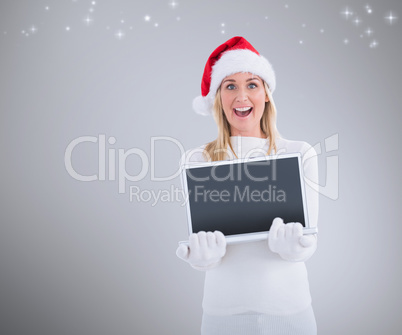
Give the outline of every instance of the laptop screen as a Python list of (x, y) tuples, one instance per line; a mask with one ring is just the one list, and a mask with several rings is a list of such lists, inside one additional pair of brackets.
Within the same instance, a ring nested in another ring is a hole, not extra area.
[(303, 202), (303, 189), (299, 165), (299, 156), (294, 155), (293, 157), (284, 157), (278, 156), (274, 159), (268, 159), (269, 156), (256, 160), (239, 162), (231, 161), (217, 165), (212, 165), (192, 168), (188, 167), (185, 172), (188, 194), (188, 214), (190, 215), (192, 232), (220, 230), (225, 236), (232, 235), (263, 232), (268, 231), (275, 217), (281, 217), (285, 222), (299, 222), (304, 226), (306, 226)]

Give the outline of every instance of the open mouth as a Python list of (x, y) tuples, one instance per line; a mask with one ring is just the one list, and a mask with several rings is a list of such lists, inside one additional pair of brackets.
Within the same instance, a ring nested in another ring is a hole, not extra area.
[(233, 110), (236, 115), (240, 117), (245, 117), (247, 116), (252, 112), (253, 108), (254, 107), (243, 107), (239, 108), (234, 108)]

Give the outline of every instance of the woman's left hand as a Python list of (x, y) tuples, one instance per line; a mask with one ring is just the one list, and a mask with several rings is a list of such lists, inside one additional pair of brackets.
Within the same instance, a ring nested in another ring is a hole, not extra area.
[(296, 262), (300, 261), (304, 261), (311, 257), (317, 246), (317, 240), (316, 235), (303, 235), (303, 226), (299, 223), (292, 222), (285, 224), (281, 218), (275, 218), (270, 229), (268, 236), (268, 244), (271, 251), (279, 254), (283, 259)]

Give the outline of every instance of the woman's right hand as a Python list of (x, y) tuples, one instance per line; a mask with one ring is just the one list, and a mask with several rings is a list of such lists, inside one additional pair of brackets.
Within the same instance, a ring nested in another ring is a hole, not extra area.
[(206, 271), (218, 265), (226, 252), (226, 239), (222, 232), (218, 231), (212, 232), (206, 232), (202, 231), (190, 235), (189, 240), (189, 245), (180, 244), (176, 252), (177, 256), (190, 264), (194, 268), (201, 271)]

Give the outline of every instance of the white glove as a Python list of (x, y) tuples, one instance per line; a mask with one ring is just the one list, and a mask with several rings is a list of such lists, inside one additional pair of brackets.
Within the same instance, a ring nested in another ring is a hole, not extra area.
[(297, 262), (306, 260), (312, 256), (316, 249), (317, 245), (317, 241), (316, 234), (307, 235), (303, 235), (303, 226), (299, 223), (290, 223), (284, 224), (282, 218), (275, 218), (269, 231), (268, 238), (268, 244), (271, 251), (277, 253), (285, 260)]
[(212, 232), (206, 232), (202, 231), (195, 234), (191, 234), (189, 238), (189, 246), (182, 244), (177, 248), (176, 254), (177, 256), (190, 264), (194, 268), (198, 270), (205, 271), (217, 266), (226, 252), (226, 239), (222, 232), (218, 231)]

